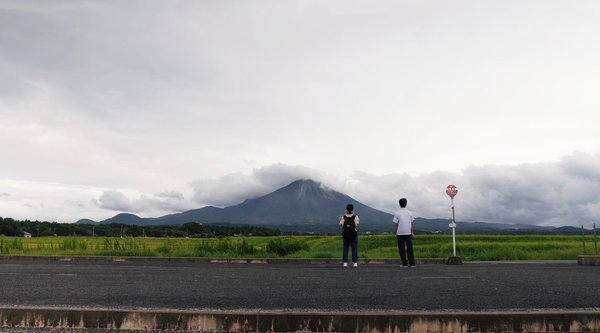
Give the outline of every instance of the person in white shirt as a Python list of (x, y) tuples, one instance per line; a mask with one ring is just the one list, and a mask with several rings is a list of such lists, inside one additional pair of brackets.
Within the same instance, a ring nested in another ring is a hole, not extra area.
[(406, 208), (407, 204), (407, 199), (402, 197), (399, 201), (400, 209), (394, 213), (393, 221), (396, 226), (396, 235), (400, 258), (402, 262), (402, 267), (415, 267), (415, 261), (413, 248), (414, 228), (414, 218), (412, 213)]

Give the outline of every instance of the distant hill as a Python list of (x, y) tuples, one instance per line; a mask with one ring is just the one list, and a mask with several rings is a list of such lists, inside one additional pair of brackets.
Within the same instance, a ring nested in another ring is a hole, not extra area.
[(146, 219), (140, 217), (136, 215), (128, 213), (120, 213), (113, 217), (103, 221), (100, 223), (105, 224), (117, 223), (121, 224), (138, 225), (142, 225), (146, 224), (145, 221)]
[[(554, 234), (569, 235), (581, 235), (582, 231), (581, 228), (569, 226), (564, 226), (562, 227), (554, 228), (553, 231)], [(586, 230), (586, 234), (587, 233), (591, 232), (588, 230)]]
[(94, 221), (90, 219), (81, 219), (74, 223), (75, 224), (99, 224), (99, 222)]
[[(221, 208), (210, 206), (154, 218), (143, 218), (133, 214), (125, 213), (118, 214), (111, 218), (98, 222), (102, 224), (117, 223), (131, 225), (178, 225), (190, 222), (208, 224), (261, 226), (285, 231), (308, 232), (337, 232), (339, 228), (337, 223), (347, 203), (353, 203), (356, 212), (360, 217), (360, 232), (393, 232), (392, 215), (370, 207), (349, 196), (331, 189), (311, 180), (298, 180), (273, 192), (258, 198), (246, 200), (238, 205)], [(576, 228), (563, 227), (555, 232), (553, 227), (542, 227), (531, 225), (526, 225), (474, 222), (457, 222), (457, 231), (463, 233), (549, 233), (572, 234)], [(449, 219), (432, 219), (416, 218), (415, 229), (420, 232), (446, 233), (450, 232)], [(78, 224), (98, 223), (91, 220), (78, 220)]]
[[(552, 227), (529, 225), (515, 224), (489, 223), (485, 222), (457, 222), (457, 232), (464, 233), (475, 233), (479, 234), (498, 233), (524, 234), (533, 233), (553, 233), (556, 228)], [(433, 219), (415, 218), (415, 228), (417, 231), (428, 232), (435, 232), (448, 233), (452, 231), (449, 229), (450, 219)]]

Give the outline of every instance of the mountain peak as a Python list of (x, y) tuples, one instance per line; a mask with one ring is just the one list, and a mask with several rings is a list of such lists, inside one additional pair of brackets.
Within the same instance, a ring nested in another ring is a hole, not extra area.
[(81, 219), (79, 220), (78, 221), (74, 223), (77, 224), (98, 224), (100, 223), (90, 219)]
[(287, 185), (290, 186), (318, 186), (321, 184), (311, 179), (298, 179)]
[(136, 219), (140, 219), (142, 218), (134, 214), (128, 213), (120, 213), (116, 215), (115, 216), (115, 217), (126, 218)]
[(300, 179), (291, 183), (287, 186), (281, 189), (287, 192), (291, 192), (295, 193), (297, 200), (313, 197), (330, 198), (334, 198), (334, 191), (329, 189), (321, 183), (316, 182), (310, 179)]
[(133, 224), (138, 224), (144, 220), (140, 217), (136, 215), (129, 213), (120, 213), (110, 218), (101, 222), (104, 223), (112, 223)]

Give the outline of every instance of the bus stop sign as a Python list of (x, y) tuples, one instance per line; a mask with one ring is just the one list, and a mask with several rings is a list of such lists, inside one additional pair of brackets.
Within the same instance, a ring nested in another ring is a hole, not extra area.
[(454, 198), (458, 192), (458, 190), (456, 186), (454, 185), (448, 185), (446, 188), (446, 194), (452, 198)]

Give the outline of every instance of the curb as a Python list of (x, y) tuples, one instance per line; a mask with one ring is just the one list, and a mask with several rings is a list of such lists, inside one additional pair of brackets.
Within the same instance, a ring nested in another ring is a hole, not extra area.
[(550, 332), (579, 332), (600, 330), (600, 311), (579, 310), (480, 312), (363, 313), (319, 313), (243, 311), (211, 311), (197, 312), (172, 310), (168, 311), (53, 309), (0, 308), (0, 327), (39, 328), (96, 329), (125, 330), (176, 330), (210, 332), (360, 332)]
[[(142, 263), (185, 263), (208, 264), (282, 264), (305, 265), (337, 265), (341, 264), (341, 259), (319, 259), (273, 258), (211, 258), (189, 257), (139, 257), (117, 256), (8, 256), (4, 255), (0, 257), (0, 262), (23, 261), (53, 261), (77, 263), (82, 262), (119, 262)], [(358, 263), (369, 265), (400, 265), (400, 259), (361, 259)], [(422, 258), (416, 260), (416, 264), (445, 264), (446, 259), (442, 258)]]

